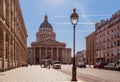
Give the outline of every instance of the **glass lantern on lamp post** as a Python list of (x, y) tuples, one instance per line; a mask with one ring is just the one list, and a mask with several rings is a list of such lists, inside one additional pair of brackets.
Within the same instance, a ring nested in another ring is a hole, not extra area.
[(72, 25), (73, 25), (73, 61), (72, 74), (72, 80), (70, 81), (77, 81), (76, 75), (76, 71), (75, 60), (75, 26), (77, 25), (79, 16), (78, 15), (76, 12), (76, 9), (73, 9), (73, 12), (70, 17)]

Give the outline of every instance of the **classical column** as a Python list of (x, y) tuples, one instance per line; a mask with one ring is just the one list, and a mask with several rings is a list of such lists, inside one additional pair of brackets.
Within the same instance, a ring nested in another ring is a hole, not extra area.
[(10, 42), (11, 44), (10, 40), (11, 42), (10, 38), (10, 34), (8, 40), (8, 46), (9, 44), (8, 49), (8, 69), (10, 69), (10, 49), (11, 45)]
[(47, 47), (45, 47), (45, 58), (47, 58)]
[(41, 64), (41, 58), (42, 60), (41, 56), (42, 58), (41, 53), (41, 47), (39, 47), (39, 61)]
[(50, 56), (51, 54), (51, 59), (53, 59), (53, 48), (51, 48), (51, 53)]
[(6, 42), (5, 41), (6, 37), (6, 33), (7, 32), (3, 31), (3, 56), (2, 67), (2, 71), (5, 71), (5, 62), (6, 50)]
[(33, 62), (35, 65), (35, 47), (33, 47)]
[[(30, 54), (26, 54), (30, 56), (30, 63), (32, 66), (32, 48), (30, 48)], [(28, 59), (29, 61), (29, 58)]]
[(14, 45), (14, 40), (12, 40), (13, 45), (12, 50), (12, 66), (14, 69), (14, 53), (15, 47), (14, 49), (15, 45), (14, 47), (15, 43)]
[[(20, 57), (20, 52), (18, 51), (18, 57), (17, 55), (18, 59), (17, 57), (18, 61), (18, 67), (20, 67), (20, 59), (19, 55)], [(20, 50), (19, 49), (19, 45), (17, 45), (17, 50)]]
[(16, 67), (16, 44), (14, 40), (14, 67)]
[(32, 48), (31, 60), (31, 64), (34, 64), (34, 45)]
[(63, 47), (62, 52), (62, 62), (65, 63), (65, 49)]
[(57, 60), (59, 60), (58, 48), (57, 49)]

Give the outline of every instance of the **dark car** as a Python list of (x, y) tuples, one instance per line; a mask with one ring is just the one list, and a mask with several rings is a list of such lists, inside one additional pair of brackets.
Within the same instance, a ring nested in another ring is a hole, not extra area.
[(109, 63), (103, 67), (106, 69), (113, 70), (115, 69), (115, 63)]
[(85, 62), (78, 62), (77, 61), (76, 66), (82, 68), (86, 68), (86, 66)]
[(101, 62), (97, 61), (99, 62), (97, 62), (94, 64), (94, 68), (101, 68), (99, 69), (104, 68), (105, 64)]

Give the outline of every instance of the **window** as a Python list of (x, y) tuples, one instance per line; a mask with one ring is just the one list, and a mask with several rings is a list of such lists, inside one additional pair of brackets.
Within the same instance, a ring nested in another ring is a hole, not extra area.
[(114, 47), (114, 42), (112, 42), (112, 47)]
[(120, 56), (120, 48), (118, 52), (119, 54)]
[(120, 49), (117, 50), (117, 55), (120, 55)]
[(107, 34), (109, 34), (109, 31), (107, 31)]
[(117, 41), (117, 46), (120, 46), (120, 40)]
[(110, 31), (113, 32), (113, 29)]
[(111, 38), (114, 39), (114, 35), (111, 35)]
[(117, 37), (120, 37), (120, 32), (118, 32), (117, 35)]
[(112, 57), (114, 54), (113, 49), (111, 52)]
[(117, 29), (120, 30), (120, 26), (118, 26)]

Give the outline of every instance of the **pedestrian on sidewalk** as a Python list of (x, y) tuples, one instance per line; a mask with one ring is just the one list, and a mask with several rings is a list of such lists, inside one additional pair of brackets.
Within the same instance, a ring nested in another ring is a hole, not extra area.
[(49, 59), (48, 63), (48, 67), (50, 70), (50, 64), (51, 64)]

